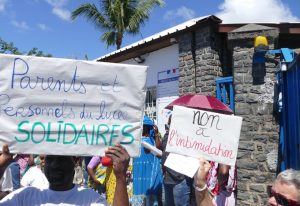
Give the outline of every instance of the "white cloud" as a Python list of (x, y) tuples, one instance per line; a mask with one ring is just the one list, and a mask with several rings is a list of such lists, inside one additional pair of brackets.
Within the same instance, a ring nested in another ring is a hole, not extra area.
[(62, 8), (56, 8), (56, 7), (52, 9), (52, 13), (59, 17), (60, 18), (66, 21), (69, 21), (70, 19), (71, 14), (70, 11)]
[(188, 8), (184, 6), (181, 7), (176, 10), (170, 10), (166, 12), (163, 18), (166, 20), (174, 20), (180, 18), (184, 19), (182, 20), (187, 20), (191, 19), (195, 17), (195, 12), (191, 9)]
[(67, 4), (69, 0), (45, 0), (47, 3), (53, 7), (52, 9), (52, 13), (63, 20), (68, 21), (70, 21), (71, 12), (68, 10), (64, 8), (63, 7)]
[(7, 2), (7, 0), (0, 0), (0, 12), (4, 12), (5, 11), (5, 7)]
[(29, 29), (29, 27), (25, 21), (18, 22), (14, 20), (10, 23), (13, 23), (11, 24), (20, 29), (27, 30)]
[(300, 21), (297, 17), (293, 15), (287, 5), (283, 4), (281, 0), (226, 0), (219, 6), (220, 12), (216, 13), (215, 15), (222, 19), (224, 23), (260, 23), (264, 22), (266, 23), (277, 22), (275, 23), (282, 22), (295, 22)]
[(37, 27), (40, 29), (44, 31), (48, 31), (51, 30), (47, 25), (43, 24), (37, 24)]
[(57, 7), (55, 8), (60, 7), (61, 7), (65, 6), (68, 2), (68, 0), (47, 0), (45, 1), (53, 7)]

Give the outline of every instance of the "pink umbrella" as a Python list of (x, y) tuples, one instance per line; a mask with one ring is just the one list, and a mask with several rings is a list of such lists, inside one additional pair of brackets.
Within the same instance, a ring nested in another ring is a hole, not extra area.
[(207, 110), (222, 113), (229, 114), (233, 114), (233, 111), (226, 105), (216, 98), (211, 96), (197, 95), (185, 95), (176, 99), (164, 108), (172, 110), (174, 105), (181, 106), (189, 107), (190, 108)]

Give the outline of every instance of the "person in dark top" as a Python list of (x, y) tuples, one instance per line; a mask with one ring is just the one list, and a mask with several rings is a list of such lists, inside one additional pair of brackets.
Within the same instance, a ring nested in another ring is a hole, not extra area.
[(169, 129), (171, 121), (171, 115), (166, 126), (166, 132), (163, 138), (161, 145), (161, 149), (163, 152), (161, 159), (162, 168), (163, 172), (163, 181), (165, 196), (165, 205), (168, 206), (187, 206), (190, 204), (191, 190), (193, 179), (175, 171), (169, 168), (164, 166), (164, 164), (169, 154), (166, 150), (166, 146), (168, 141), (168, 137)]
[[(77, 185), (73, 184), (74, 172), (75, 165), (74, 158), (70, 156), (47, 155), (45, 159), (45, 174), (50, 184), (48, 189), (43, 190), (33, 187), (24, 187), (8, 195), (0, 201), (0, 206), (6, 206), (13, 205), (11, 206), (24, 205), (97, 205), (102, 206), (107, 205), (106, 200), (93, 190), (89, 189), (85, 189)], [(116, 206), (129, 206), (129, 202), (126, 184), (126, 173), (130, 158), (126, 149), (118, 143), (115, 146), (107, 148), (105, 152), (105, 155), (112, 159), (112, 165), (114, 173), (116, 177), (116, 187), (113, 205)], [(6, 169), (11, 158), (9, 151), (8, 145), (3, 145), (2, 152), (0, 156), (0, 178), (2, 177)]]
[(9, 167), (11, 171), (12, 179), (13, 186), (13, 190), (15, 190), (19, 189), (21, 185), (20, 184), (20, 168), (19, 164), (14, 160), (16, 159), (14, 159), (10, 162)]

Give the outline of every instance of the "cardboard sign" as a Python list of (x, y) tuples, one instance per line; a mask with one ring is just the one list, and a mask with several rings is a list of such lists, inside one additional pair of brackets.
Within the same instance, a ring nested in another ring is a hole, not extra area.
[(242, 122), (242, 118), (237, 116), (223, 114), (194, 109), (178, 106), (174, 106), (166, 151), (193, 157), (202, 157), (209, 160), (228, 165), (234, 165), (236, 161), (237, 153)]
[(84, 61), (63, 59), (8, 55), (0, 55), (0, 144), (8, 143), (11, 153), (63, 154), (61, 155), (103, 155), (106, 148), (120, 142), (128, 151), (131, 156), (137, 156), (139, 153), (145, 95), (146, 75), (147, 67), (141, 66)]

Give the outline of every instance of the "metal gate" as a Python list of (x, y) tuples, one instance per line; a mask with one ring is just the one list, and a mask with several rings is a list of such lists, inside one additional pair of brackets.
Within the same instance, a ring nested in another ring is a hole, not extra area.
[(279, 84), (281, 92), (279, 96), (279, 102), (281, 102), (280, 100), (282, 97), (282, 109), (280, 117), (280, 146), (281, 160), (280, 169), (283, 170), (290, 168), (300, 170), (300, 55), (298, 55), (290, 65), (289, 63), (287, 70), (279, 72)]
[(147, 88), (145, 103), (145, 115), (146, 115), (151, 118), (151, 119), (156, 120), (157, 117), (156, 112), (156, 99), (157, 95), (156, 94), (157, 88), (155, 87), (149, 87), (151, 88)]

